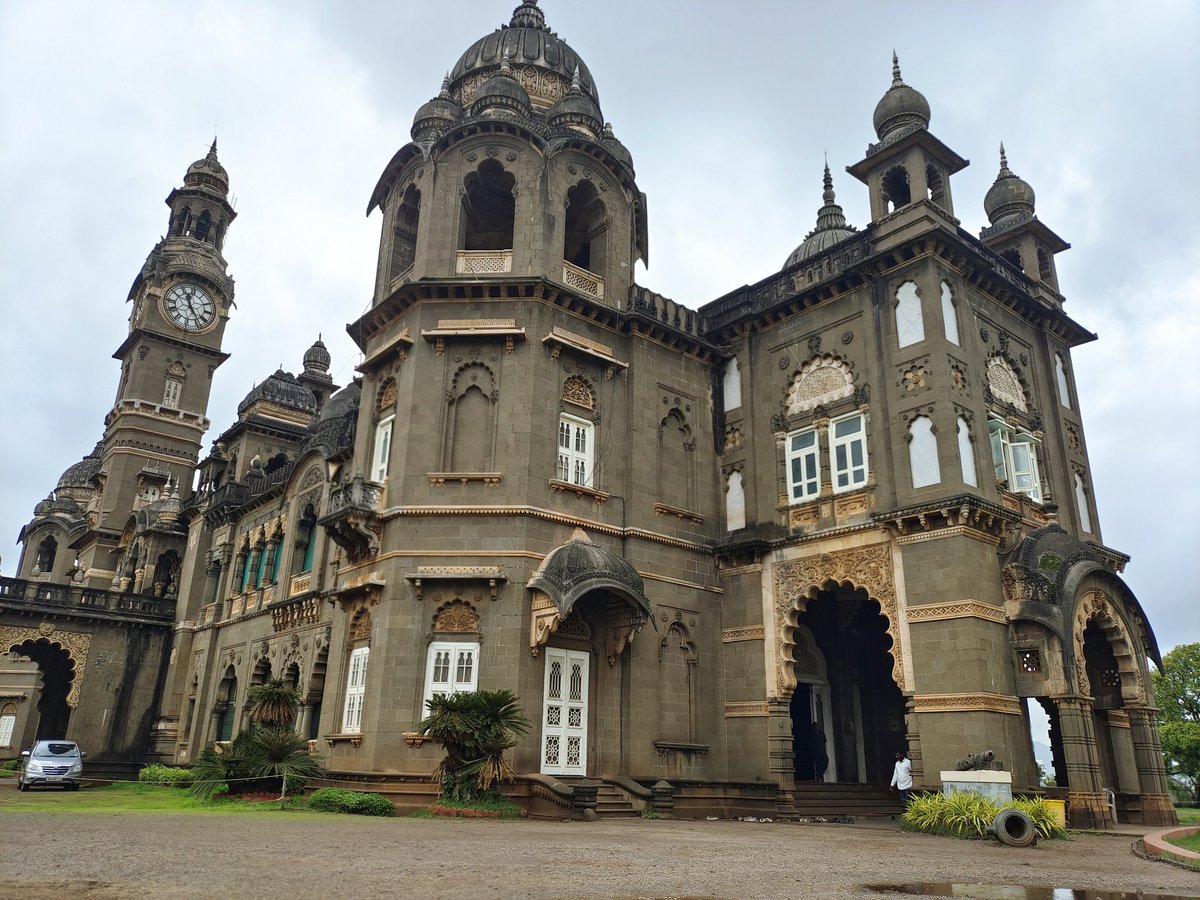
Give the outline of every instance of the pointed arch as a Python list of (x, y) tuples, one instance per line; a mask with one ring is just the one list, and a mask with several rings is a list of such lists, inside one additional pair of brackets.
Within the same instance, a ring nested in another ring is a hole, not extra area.
[(794, 372), (785, 389), (785, 407), (788, 415), (794, 415), (853, 396), (854, 392), (854, 377), (846, 360), (831, 354), (814, 355)]

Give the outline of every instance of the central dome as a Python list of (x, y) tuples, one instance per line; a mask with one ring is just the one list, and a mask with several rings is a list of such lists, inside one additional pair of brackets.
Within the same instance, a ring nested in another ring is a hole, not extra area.
[(508, 57), (515, 78), (528, 94), (533, 108), (547, 110), (564, 97), (571, 88), (573, 76), (578, 72), (579, 85), (584, 94), (599, 107), (599, 100), (594, 81), (586, 65), (573, 49), (546, 26), (544, 14), (535, 0), (526, 0), (516, 9), (509, 24), (478, 40), (464, 53), (450, 73), (451, 94), (454, 101), (465, 108), (474, 101), (480, 86), (499, 71), (504, 57)]

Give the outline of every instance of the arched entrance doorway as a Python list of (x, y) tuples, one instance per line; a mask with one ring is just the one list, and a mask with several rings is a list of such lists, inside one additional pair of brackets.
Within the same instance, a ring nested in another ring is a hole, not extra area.
[(6, 648), (13, 651), (37, 664), (42, 682), (36, 705), (38, 720), (34, 738), (39, 740), (66, 737), (72, 709), (69, 699), (75, 676), (75, 664), (69, 653), (60, 645), (54, 644), (44, 637), (36, 640), (27, 640)]
[[(892, 677), (895, 661), (892, 654), (893, 642), (879, 603), (869, 598), (864, 590), (841, 587), (816, 592), (796, 614), (792, 652), (796, 683), (790, 702), (796, 781), (833, 781), (863, 784), (887, 784), (891, 778), (895, 752), (906, 747), (904, 697)], [(822, 751), (828, 760), (826, 770), (821, 773)]]

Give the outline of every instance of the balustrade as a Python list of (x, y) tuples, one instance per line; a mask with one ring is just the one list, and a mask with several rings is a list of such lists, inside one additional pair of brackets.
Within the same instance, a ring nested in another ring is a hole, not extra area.
[(175, 599), (125, 592), (99, 590), (75, 585), (51, 584), (12, 578), (0, 578), (0, 603), (18, 608), (77, 609), (117, 615), (127, 614), (143, 618), (170, 621), (174, 619)]

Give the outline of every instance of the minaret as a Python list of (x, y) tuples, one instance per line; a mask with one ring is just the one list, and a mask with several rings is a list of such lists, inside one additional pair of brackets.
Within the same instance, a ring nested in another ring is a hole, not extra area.
[(206, 416), (213, 374), (228, 355), (220, 349), (235, 290), (222, 251), (227, 229), (236, 214), (229, 200), (229, 177), (218, 159), (215, 139), (207, 154), (187, 168), (182, 184), (165, 199), (170, 211), (168, 234), (154, 246), (128, 293), (131, 310), (128, 336), (113, 355), (122, 365), (115, 403), (106, 417), (97, 492), (88, 508), (86, 532), (73, 544), (89, 586), (106, 587), (120, 583), (120, 573), (132, 536), (132, 514), (161, 497), (169, 479), (186, 501), (208, 420)]

